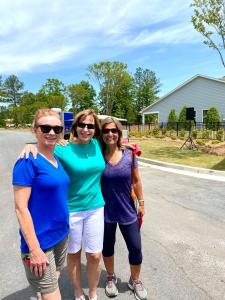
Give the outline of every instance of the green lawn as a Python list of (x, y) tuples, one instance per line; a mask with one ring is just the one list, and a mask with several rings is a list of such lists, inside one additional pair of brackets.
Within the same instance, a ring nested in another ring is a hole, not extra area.
[(150, 139), (146, 140), (138, 139), (130, 139), (130, 143), (137, 143), (142, 151), (142, 157), (157, 160), (163, 161), (171, 163), (187, 165), (196, 167), (200, 167), (209, 169), (220, 170), (225, 171), (225, 157), (221, 156), (213, 155), (204, 153), (199, 150), (198, 151), (194, 150), (180, 150), (180, 148), (184, 142), (182, 141), (169, 141), (158, 139)]

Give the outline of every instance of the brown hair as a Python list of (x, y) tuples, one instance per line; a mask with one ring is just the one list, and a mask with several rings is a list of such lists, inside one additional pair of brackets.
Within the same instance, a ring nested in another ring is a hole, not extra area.
[[(108, 117), (102, 121), (102, 130), (103, 130), (105, 126), (109, 124), (114, 123), (116, 127), (118, 130), (118, 138), (117, 145), (119, 149), (123, 148), (122, 143), (122, 132), (123, 128), (122, 125), (118, 119), (113, 117)], [(105, 149), (105, 143), (102, 139), (103, 149), (104, 151)]]
[(98, 118), (94, 110), (92, 109), (87, 109), (80, 112), (76, 115), (73, 123), (71, 128), (71, 132), (74, 137), (76, 137), (78, 136), (76, 131), (78, 123), (82, 122), (87, 116), (93, 116), (95, 125), (95, 132), (94, 137), (98, 139), (100, 138), (101, 128), (101, 126)]
[(38, 109), (35, 114), (34, 117), (32, 125), (32, 129), (34, 130), (34, 128), (38, 126), (38, 121), (41, 117), (48, 116), (53, 116), (59, 118), (60, 121), (61, 119), (59, 113), (54, 111), (50, 109)]

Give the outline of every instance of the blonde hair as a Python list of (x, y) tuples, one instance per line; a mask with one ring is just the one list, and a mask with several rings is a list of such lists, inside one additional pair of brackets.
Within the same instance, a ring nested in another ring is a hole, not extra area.
[(98, 139), (100, 138), (101, 130), (101, 126), (98, 118), (94, 110), (92, 109), (87, 109), (80, 112), (76, 115), (73, 123), (71, 127), (71, 132), (74, 137), (76, 137), (78, 136), (76, 131), (78, 123), (82, 122), (87, 116), (92, 116), (94, 118), (95, 128), (95, 132), (94, 137)]
[(35, 113), (33, 121), (32, 126), (33, 129), (38, 126), (38, 121), (41, 117), (48, 116), (53, 116), (59, 118), (60, 121), (61, 119), (59, 113), (54, 111), (50, 109), (38, 109)]
[[(107, 117), (107, 118), (103, 120), (101, 124), (102, 124), (102, 130), (104, 129), (106, 125), (113, 123), (114, 123), (116, 127), (118, 130), (118, 138), (117, 145), (119, 149), (122, 149), (123, 148), (122, 143), (122, 132), (123, 128), (122, 125), (118, 119), (113, 117)], [(105, 149), (105, 144), (102, 138), (103, 149)]]

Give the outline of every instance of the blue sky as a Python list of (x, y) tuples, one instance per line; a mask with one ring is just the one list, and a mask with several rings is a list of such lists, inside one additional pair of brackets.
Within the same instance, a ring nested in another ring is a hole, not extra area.
[(202, 36), (194, 30), (191, 21), (192, 9), (190, 5), (191, 1), (179, 0), (172, 0), (168, 2), (161, 0), (82, 0), (9, 0), (0, 2), (0, 74), (5, 78), (10, 74), (16, 74), (25, 84), (25, 89), (35, 93), (48, 78), (58, 78), (66, 84), (78, 83), (82, 80), (87, 80), (86, 72), (89, 65), (102, 61), (109, 60), (121, 61), (127, 63), (129, 72), (134, 73), (137, 67), (147, 68), (155, 72), (162, 85), (160, 95), (162, 96), (193, 76), (199, 74), (218, 78), (225, 75), (225, 71), (216, 52), (204, 45)]

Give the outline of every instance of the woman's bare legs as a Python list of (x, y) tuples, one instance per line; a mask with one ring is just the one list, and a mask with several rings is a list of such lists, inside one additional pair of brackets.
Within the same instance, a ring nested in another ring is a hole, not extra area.
[(97, 287), (99, 282), (100, 272), (100, 267), (101, 253), (86, 253), (87, 261), (87, 273), (88, 279), (89, 293), (89, 297), (92, 298), (96, 296), (97, 294)]
[(41, 298), (38, 299), (45, 300), (60, 300), (62, 299), (61, 296), (59, 288), (57, 288), (54, 292), (46, 294), (41, 294)]
[(141, 264), (139, 265), (130, 265), (131, 274), (131, 278), (134, 280), (139, 280), (140, 273), (141, 269)]
[(82, 287), (81, 284), (81, 250), (74, 254), (68, 254), (67, 257), (67, 262), (68, 272), (74, 288), (74, 294), (76, 297), (80, 297), (83, 293)]
[(106, 271), (107, 271), (107, 275), (109, 276), (113, 276), (114, 272), (114, 255), (113, 255), (109, 257), (107, 257), (103, 256), (103, 259)]

